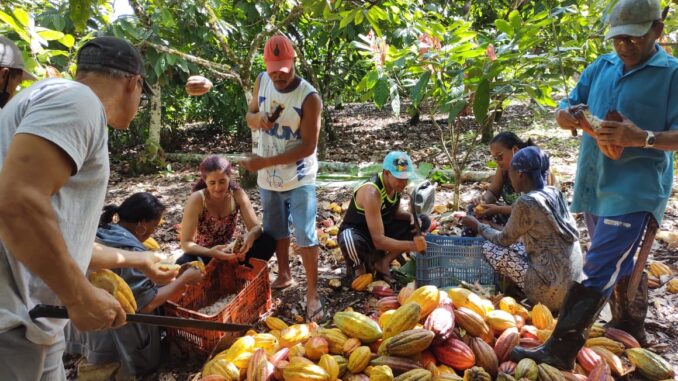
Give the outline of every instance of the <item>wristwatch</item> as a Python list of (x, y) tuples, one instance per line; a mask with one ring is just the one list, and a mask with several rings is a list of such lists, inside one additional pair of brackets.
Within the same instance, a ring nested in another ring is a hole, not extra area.
[(652, 148), (654, 145), (656, 141), (656, 137), (654, 133), (651, 131), (647, 130), (646, 133), (645, 146), (644, 144), (643, 148)]

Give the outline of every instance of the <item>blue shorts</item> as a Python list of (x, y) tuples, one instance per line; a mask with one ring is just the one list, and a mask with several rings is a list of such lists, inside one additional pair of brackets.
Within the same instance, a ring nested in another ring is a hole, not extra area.
[(585, 214), (585, 218), (591, 241), (591, 245), (585, 257), (583, 271), (585, 278), (582, 283), (584, 286), (593, 288), (606, 295), (610, 295), (619, 279), (632, 273), (635, 260), (635, 255), (644, 235), (645, 229), (652, 215), (647, 212), (637, 212), (618, 216), (610, 216), (604, 217)]
[(290, 222), (295, 226), (295, 232), (296, 244), (300, 247), (310, 247), (319, 245), (316, 233), (316, 218), (317, 206), (316, 189), (315, 185), (305, 185), (298, 188), (283, 192), (266, 190), (260, 188), (260, 193), (263, 210), (263, 229), (276, 240), (287, 239), (290, 235)]

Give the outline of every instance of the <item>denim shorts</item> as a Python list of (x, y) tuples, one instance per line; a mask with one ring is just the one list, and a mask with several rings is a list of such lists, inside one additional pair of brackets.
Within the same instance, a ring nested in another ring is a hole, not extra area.
[(276, 240), (284, 239), (290, 237), (290, 223), (294, 225), (296, 242), (299, 247), (308, 247), (317, 246), (318, 242), (316, 232), (316, 218), (317, 206), (316, 189), (315, 185), (305, 185), (298, 188), (283, 192), (260, 189), (261, 201), (263, 208), (263, 229)]

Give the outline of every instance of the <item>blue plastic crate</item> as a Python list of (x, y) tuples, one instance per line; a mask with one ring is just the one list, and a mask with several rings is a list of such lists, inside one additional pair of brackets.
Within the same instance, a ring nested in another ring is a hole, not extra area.
[(440, 288), (458, 285), (460, 280), (470, 283), (478, 283), (482, 285), (495, 287), (496, 283), (496, 274), (484, 257), (482, 250), (483, 238), (430, 235), (426, 235), (427, 247), (426, 253), (416, 255), (416, 280), (417, 286), (428, 285), (434, 285)]

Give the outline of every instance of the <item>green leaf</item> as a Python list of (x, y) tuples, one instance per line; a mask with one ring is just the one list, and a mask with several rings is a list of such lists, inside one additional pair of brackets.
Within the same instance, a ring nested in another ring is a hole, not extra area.
[(480, 124), (484, 123), (486, 118), (489, 106), (490, 90), (490, 86), (489, 81), (484, 77), (480, 82), (476, 91), (474, 100), (473, 105), (473, 111), (476, 121)]
[(379, 79), (379, 74), (376, 70), (372, 70), (374, 71), (369, 72), (366, 77), (367, 78), (366, 87), (367, 90), (372, 89), (376, 84)]
[(495, 25), (498, 30), (504, 33), (505, 33), (511, 37), (513, 37), (514, 33), (513, 27), (506, 20), (500, 19), (496, 19), (495, 21)]
[(375, 19), (387, 20), (388, 16), (384, 10), (383, 10), (379, 7), (375, 5), (376, 6), (372, 6), (368, 12), (368, 14), (372, 14)]
[(499, 166), (498, 165), (495, 160), (491, 160), (487, 162), (486, 165), (489, 168), (495, 169)]
[(66, 34), (61, 38), (60, 37), (59, 42), (63, 45), (70, 49), (74, 46), (75, 40), (72, 34)]
[(522, 19), (520, 13), (516, 10), (514, 10), (510, 12), (509, 16), (509, 20), (513, 30), (520, 30), (520, 29), (522, 25)]
[(457, 117), (461, 112), (467, 105), (467, 101), (465, 99), (461, 99), (452, 104), (448, 116), (448, 125), (452, 125)]
[(391, 106), (394, 116), (398, 117), (400, 116), (401, 108), (401, 103), (399, 94), (396, 91), (396, 93), (392, 95)]
[(364, 18), (364, 14), (362, 10), (358, 10), (356, 14), (355, 15), (354, 21), (355, 25), (359, 25), (363, 22)]
[(382, 108), (386, 103), (388, 99), (390, 94), (390, 90), (386, 78), (380, 78), (376, 85), (374, 89), (373, 97), (375, 104), (378, 108)]
[(38, 36), (39, 35), (44, 39), (48, 41), (59, 40), (64, 37), (64, 33), (57, 31), (51, 30), (47, 29), (49, 30), (43, 30), (38, 32)]
[(431, 71), (425, 71), (421, 76), (414, 87), (412, 88), (411, 95), (413, 106), (416, 109), (423, 98), (426, 92), (426, 88), (428, 84), (431, 75)]
[(24, 27), (29, 26), (30, 20), (30, 15), (24, 9), (20, 8), (15, 8), (13, 11), (14, 16), (19, 23)]
[(417, 164), (416, 173), (422, 178), (428, 178), (429, 174), (430, 174), (434, 167), (432, 163), (424, 162), (422, 162)]
[(356, 11), (348, 11), (346, 12), (342, 12), (342, 14), (345, 13), (344, 16), (340, 22), (340, 28), (344, 28), (354, 20), (356, 13)]

